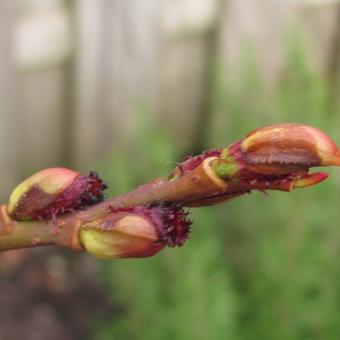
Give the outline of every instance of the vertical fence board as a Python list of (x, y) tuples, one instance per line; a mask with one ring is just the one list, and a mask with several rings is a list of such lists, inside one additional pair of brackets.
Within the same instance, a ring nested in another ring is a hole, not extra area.
[(0, 91), (0, 118), (1, 122), (0, 127), (0, 164), (1, 176), (0, 195), (2, 200), (6, 200), (10, 191), (17, 180), (19, 170), (21, 155), (20, 150), (21, 133), (20, 118), (14, 115), (13, 104), (15, 100), (14, 81), (14, 66), (12, 62), (12, 40), (13, 22), (14, 8), (13, 1), (9, 0), (0, 1)]
[(64, 164), (63, 144), (67, 134), (68, 125), (65, 121), (70, 120), (71, 112), (65, 114), (67, 98), (65, 91), (66, 85), (66, 63), (70, 56), (69, 50), (70, 21), (71, 12), (69, 14), (66, 1), (62, 0), (51, 2), (37, 2), (29, 0), (19, 2), (16, 13), (15, 58), (17, 71), (16, 76), (16, 94), (17, 100), (15, 104), (16, 115), (20, 118), (23, 127), (22, 132), (25, 141), (21, 146), (23, 153), (23, 171), (28, 174), (42, 168), (53, 166), (60, 166)]
[(339, 17), (339, 11), (340, 3), (337, 1), (333, 1), (315, 5), (317, 4), (306, 4), (298, 6), (295, 9), (297, 28), (301, 35), (303, 46), (306, 50), (309, 64), (317, 71), (326, 74), (329, 70), (332, 57), (334, 53), (334, 43), (339, 32), (337, 32), (337, 28)]
[(30, 173), (46, 167), (62, 165), (63, 163), (62, 145), (65, 131), (63, 131), (64, 105), (65, 98), (63, 90), (64, 85), (64, 67), (62, 65), (32, 72), (18, 74), (17, 89), (17, 95), (19, 99), (16, 104), (17, 115), (21, 115), (24, 123), (23, 134), (25, 137), (25, 143), (21, 146), (24, 151), (25, 171)]
[[(87, 0), (77, 2), (78, 24), (78, 51), (76, 59), (76, 130), (74, 154), (79, 164), (86, 167), (94, 160), (107, 155), (111, 147), (115, 150), (124, 150), (135, 143), (134, 135), (138, 128), (138, 112), (143, 111), (159, 127), (168, 131), (177, 146), (186, 149), (193, 144), (197, 121), (204, 100), (206, 75), (210, 70), (207, 60), (209, 52), (209, 33), (215, 23), (216, 0), (182, 1), (148, 1), (147, 7), (144, 1), (124, 1), (120, 0), (95, 2)], [(180, 17), (179, 22), (172, 19)]]
[(270, 0), (230, 0), (224, 4), (223, 9), (219, 37), (219, 59), (225, 72), (224, 77), (241, 76), (239, 67), (242, 62), (245, 45), (251, 45), (252, 49), (253, 57), (258, 64), (263, 75), (271, 82), (276, 82), (283, 64), (284, 46), (283, 41), (284, 35), (283, 28), (291, 15), (292, 7), (292, 2), (281, 2)]
[[(208, 49), (208, 42), (205, 36), (198, 36), (168, 42), (164, 48), (164, 53), (163, 66), (161, 70), (161, 80), (160, 107), (159, 111), (163, 126), (166, 126), (170, 133), (176, 146), (180, 148), (183, 152), (192, 148), (197, 139), (196, 134), (198, 122), (204, 101), (208, 91), (205, 86), (206, 72), (212, 71), (207, 62), (209, 50)], [(208, 115), (208, 112), (203, 113)]]
[(145, 1), (137, 0), (124, 0), (95, 2), (90, 0), (77, 1), (77, 17), (78, 27), (77, 32), (76, 81), (75, 143), (74, 154), (77, 164), (83, 167), (88, 167), (96, 160), (106, 155), (112, 147), (116, 150), (125, 150), (133, 141), (133, 136), (138, 124), (137, 113), (145, 106), (147, 112), (154, 113), (157, 96), (158, 51), (159, 46), (157, 13), (159, 2), (155, 0), (150, 0), (145, 7)]
[(225, 74), (229, 76), (234, 75), (239, 76), (239, 66), (246, 43), (252, 46), (251, 52), (265, 80), (271, 84), (275, 84), (285, 69), (287, 40), (289, 35), (296, 34), (300, 40), (308, 58), (307, 62), (313, 66), (315, 70), (327, 71), (337, 23), (337, 11), (338, 3), (333, 1), (318, 2), (308, 1), (284, 1), (280, 2), (273, 0), (229, 0), (224, 7), (220, 29), (219, 58), (225, 69)]

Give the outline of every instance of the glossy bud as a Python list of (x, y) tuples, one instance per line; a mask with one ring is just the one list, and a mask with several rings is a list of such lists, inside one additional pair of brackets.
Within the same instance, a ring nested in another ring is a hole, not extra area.
[(297, 124), (278, 124), (257, 129), (251, 132), (244, 138), (240, 141), (240, 150), (249, 169), (257, 173), (268, 174), (285, 174), (315, 166), (319, 166), (340, 165), (340, 156), (338, 147), (330, 137), (317, 128), (305, 125)]
[(223, 201), (223, 198), (231, 197), (257, 190), (261, 191), (272, 190), (291, 191), (298, 188), (303, 188), (320, 183), (328, 177), (328, 173), (309, 173), (310, 167), (321, 166), (340, 165), (340, 152), (334, 141), (319, 129), (306, 125), (290, 123), (273, 125), (257, 129), (249, 133), (245, 137), (222, 150), (220, 157), (214, 161), (214, 168), (216, 175), (225, 180), (228, 186), (224, 192), (215, 194), (213, 199), (209, 198), (211, 202)]
[(62, 214), (87, 207), (102, 200), (104, 196), (102, 191), (107, 187), (98, 176), (92, 172), (85, 176), (81, 176), (79, 172), (64, 168), (50, 168), (38, 172), (24, 181), (15, 188), (10, 197), (7, 209), (9, 214), (13, 219), (20, 220), (49, 219)]
[(166, 246), (174, 247), (182, 245), (188, 237), (191, 222), (187, 218), (188, 213), (178, 206), (170, 204), (161, 204), (153, 206), (139, 206), (127, 208), (115, 209), (111, 209), (111, 213), (103, 217), (94, 220), (81, 227), (80, 234), (80, 240), (85, 249), (97, 257), (104, 259), (127, 258), (136, 258), (153, 256)]
[(99, 258), (106, 259), (141, 257), (148, 257), (154, 255), (161, 250), (164, 246), (159, 240), (157, 233), (153, 225), (148, 219), (134, 214), (126, 213), (122, 213), (117, 215), (112, 214), (88, 224), (83, 227), (80, 231), (80, 240), (86, 251)]

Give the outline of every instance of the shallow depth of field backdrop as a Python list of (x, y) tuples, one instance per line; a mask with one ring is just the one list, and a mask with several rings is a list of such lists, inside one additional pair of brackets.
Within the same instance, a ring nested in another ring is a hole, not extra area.
[[(340, 1), (318, 0), (29, 0), (0, 0), (0, 196), (3, 204), (15, 185), (35, 171), (52, 166), (69, 166), (83, 171), (98, 170), (110, 185), (109, 195), (124, 192), (156, 176), (166, 175), (183, 155), (196, 153), (208, 147), (226, 146), (253, 128), (279, 122), (302, 122), (320, 127), (340, 143)], [(17, 339), (40, 340), (99, 339), (196, 340), (307, 339), (340, 339), (340, 169), (330, 169), (331, 178), (318, 186), (291, 193), (251, 194), (219, 206), (194, 211), (192, 237), (183, 248), (165, 250), (154, 258), (142, 260), (101, 261), (84, 254), (77, 254), (50, 247), (0, 254), (0, 340)]]

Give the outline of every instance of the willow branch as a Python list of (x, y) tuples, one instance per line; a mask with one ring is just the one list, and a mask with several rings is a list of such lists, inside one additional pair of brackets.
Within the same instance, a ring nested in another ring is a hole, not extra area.
[[(217, 204), (255, 190), (259, 191), (276, 190), (289, 192), (294, 189), (307, 187), (319, 183), (329, 176), (325, 173), (309, 173), (309, 169), (314, 166), (340, 165), (340, 152), (335, 143), (326, 135), (316, 128), (297, 124), (280, 124), (256, 130), (223, 150), (209, 150), (195, 157), (189, 157), (179, 164), (168, 178), (158, 178), (129, 192), (86, 207), (87, 202), (93, 203), (101, 198), (101, 189), (105, 187), (94, 173), (84, 176), (67, 169), (49, 169), (36, 174), (18, 186), (11, 196), (8, 206), (2, 206), (0, 210), (0, 251), (25, 247), (31, 247), (51, 244), (77, 250), (86, 250), (101, 258), (132, 257), (152, 256), (165, 246), (178, 246), (183, 244), (189, 232), (190, 222), (187, 217), (188, 213), (183, 207), (196, 207)], [(29, 217), (30, 221), (23, 221)]]

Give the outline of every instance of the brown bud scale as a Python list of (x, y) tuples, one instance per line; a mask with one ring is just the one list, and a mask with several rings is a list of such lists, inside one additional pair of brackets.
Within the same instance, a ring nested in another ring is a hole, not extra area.
[(199, 166), (204, 160), (210, 157), (219, 157), (221, 153), (221, 149), (211, 149), (213, 150), (208, 150), (198, 155), (194, 156), (189, 156), (185, 157), (181, 163), (179, 163), (173, 172), (170, 176), (170, 178), (175, 178), (180, 177), (193, 170)]

